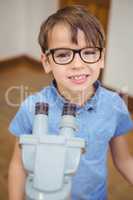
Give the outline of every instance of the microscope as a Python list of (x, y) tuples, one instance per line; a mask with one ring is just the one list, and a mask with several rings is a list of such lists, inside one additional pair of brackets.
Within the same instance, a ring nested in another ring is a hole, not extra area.
[(72, 181), (72, 177), (77, 171), (80, 160), (81, 155), (85, 147), (85, 143), (84, 139), (74, 136), (76, 129), (77, 131), (77, 126), (75, 121), (76, 111), (76, 104), (65, 103), (63, 108), (62, 117), (60, 123), (60, 131), (58, 135), (51, 134), (48, 130), (48, 114), (49, 104), (42, 102), (37, 102), (35, 106), (35, 114), (32, 133), (31, 135), (25, 134), (20, 136), (20, 142), (22, 154), (22, 158), (24, 167), (27, 172), (27, 176), (25, 188), (26, 200), (66, 200), (70, 199), (71, 187)]

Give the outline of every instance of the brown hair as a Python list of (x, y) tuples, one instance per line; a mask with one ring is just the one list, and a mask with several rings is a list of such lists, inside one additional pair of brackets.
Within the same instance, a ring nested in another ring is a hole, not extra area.
[(104, 45), (105, 39), (104, 32), (102, 27), (100, 23), (95, 16), (92, 15), (84, 6), (78, 5), (74, 5), (72, 6), (68, 6), (64, 8), (60, 9), (55, 13), (48, 17), (46, 21), (43, 22), (41, 26), (39, 35), (38, 40), (42, 50), (45, 54), (45, 52), (48, 48), (48, 35), (51, 30), (52, 32), (53, 27), (57, 24), (62, 23), (66, 24), (70, 26), (71, 34), (71, 38), (72, 42), (77, 44), (77, 33), (78, 29), (82, 30), (84, 32), (86, 40), (87, 43), (92, 46), (97, 47), (103, 48), (105, 44)]

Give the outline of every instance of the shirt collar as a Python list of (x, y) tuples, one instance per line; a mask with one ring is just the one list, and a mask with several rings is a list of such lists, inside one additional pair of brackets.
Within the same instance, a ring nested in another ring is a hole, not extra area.
[[(94, 110), (96, 109), (97, 101), (98, 103), (98, 98), (101, 86), (101, 82), (98, 80), (94, 83), (95, 91), (95, 92), (93, 96), (86, 102), (84, 106), (80, 107), (82, 106), (77, 106), (77, 108), (78, 110), (82, 108), (83, 108), (88, 111)], [(54, 92), (56, 99), (56, 101), (57, 99), (60, 106), (62, 104), (63, 107), (64, 103), (68, 102), (68, 100), (67, 100), (62, 96), (60, 95), (57, 89), (57, 85), (55, 80), (53, 80), (51, 86), (53, 92)]]

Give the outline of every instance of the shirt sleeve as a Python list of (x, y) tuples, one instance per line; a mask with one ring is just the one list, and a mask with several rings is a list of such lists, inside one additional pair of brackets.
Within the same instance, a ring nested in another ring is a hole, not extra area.
[(18, 137), (22, 134), (31, 134), (32, 132), (32, 112), (31, 112), (29, 107), (31, 106), (29, 105), (27, 100), (25, 100), (21, 105), (18, 111), (15, 116), (12, 120), (9, 126), (9, 131), (14, 135)]
[(117, 136), (125, 134), (132, 130), (133, 130), (133, 121), (131, 117), (127, 107), (123, 99), (119, 96), (118, 95), (117, 101), (115, 106), (115, 110), (117, 114), (117, 124), (114, 136)]

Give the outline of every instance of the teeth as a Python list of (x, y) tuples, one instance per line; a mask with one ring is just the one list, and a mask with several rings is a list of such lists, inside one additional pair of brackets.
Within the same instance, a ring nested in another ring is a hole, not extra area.
[(81, 75), (77, 76), (72, 76), (71, 79), (79, 80), (84, 78), (88, 75)]

